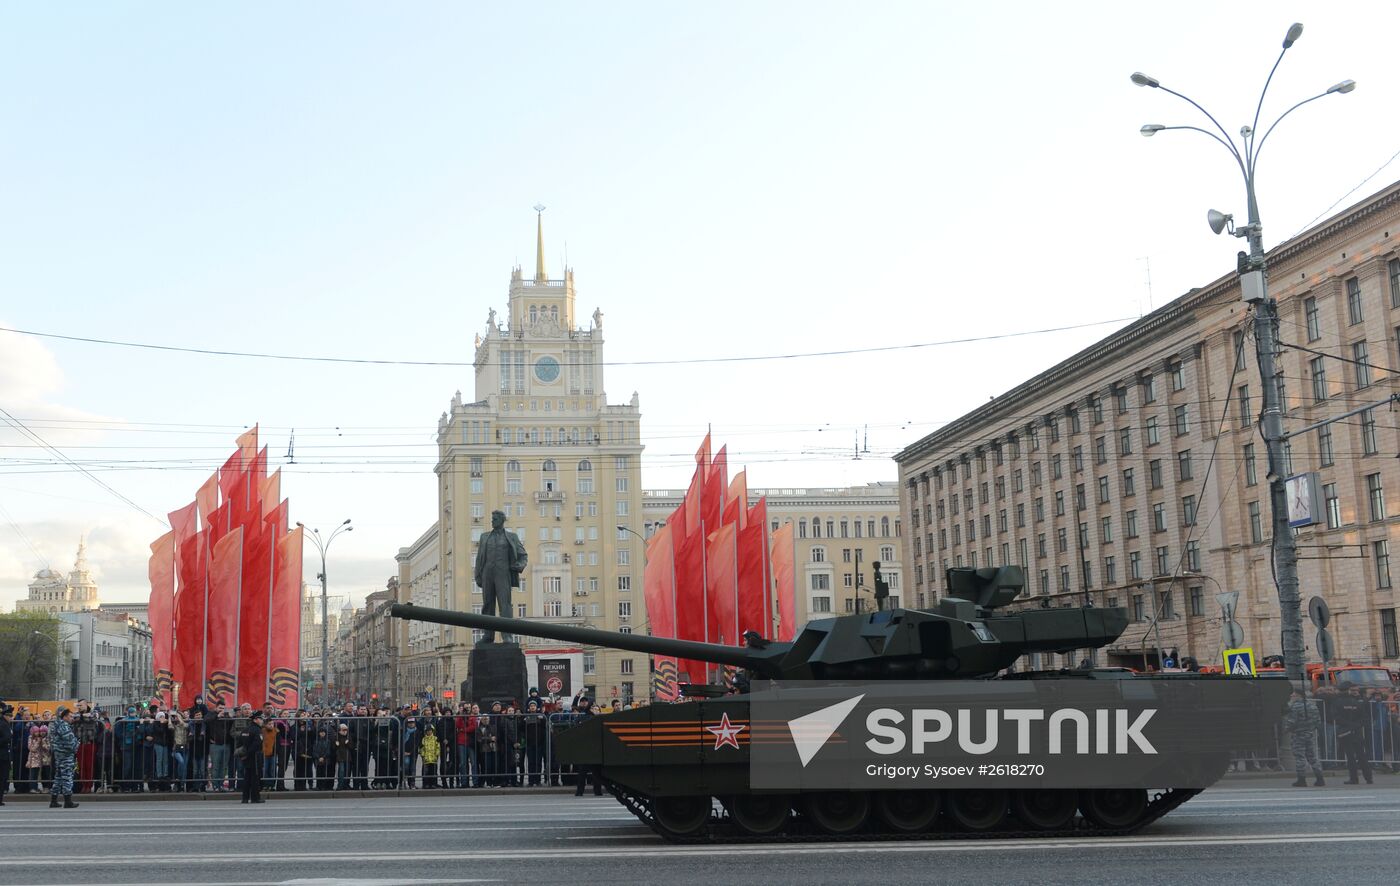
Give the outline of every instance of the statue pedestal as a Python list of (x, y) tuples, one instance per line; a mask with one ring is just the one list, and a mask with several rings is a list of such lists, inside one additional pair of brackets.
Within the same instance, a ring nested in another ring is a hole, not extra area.
[(518, 705), (522, 705), (527, 694), (525, 656), (519, 645), (514, 643), (493, 642), (477, 644), (469, 654), (467, 687), (463, 701), (480, 705), (484, 713), (489, 712), (490, 704), (499, 700), (503, 705), (513, 700)]

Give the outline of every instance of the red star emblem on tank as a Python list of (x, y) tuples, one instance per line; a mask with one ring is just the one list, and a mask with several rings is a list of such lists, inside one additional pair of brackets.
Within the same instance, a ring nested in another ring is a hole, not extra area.
[(719, 726), (708, 726), (704, 728), (716, 736), (714, 750), (729, 746), (739, 750), (740, 746), (736, 738), (748, 726), (731, 724), (727, 712), (722, 714)]

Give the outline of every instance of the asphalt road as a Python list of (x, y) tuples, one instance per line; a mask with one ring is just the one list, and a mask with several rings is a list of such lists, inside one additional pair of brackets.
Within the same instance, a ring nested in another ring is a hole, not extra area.
[(274, 795), (261, 807), (208, 801), (87, 802), (76, 810), (53, 810), (36, 803), (12, 802), (0, 810), (0, 884), (307, 884), (576, 883), (824, 884), (965, 882), (1058, 884), (1107, 883), (1142, 884), (1392, 884), (1400, 881), (1400, 778), (1389, 776), (1379, 785), (1292, 789), (1286, 779), (1225, 781), (1137, 835), (1129, 838), (1049, 840), (950, 840), (872, 843), (683, 847), (664, 844), (612, 799), (551, 794), (452, 797), (421, 795), (325, 800)]

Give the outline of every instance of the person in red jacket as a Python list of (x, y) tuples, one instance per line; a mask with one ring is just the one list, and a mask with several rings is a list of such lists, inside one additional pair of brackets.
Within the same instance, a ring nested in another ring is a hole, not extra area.
[(470, 715), (467, 706), (463, 705), (458, 711), (454, 721), (455, 729), (456, 752), (454, 758), (456, 768), (454, 786), (460, 788), (470, 787), (470, 771), (474, 767), (476, 718)]

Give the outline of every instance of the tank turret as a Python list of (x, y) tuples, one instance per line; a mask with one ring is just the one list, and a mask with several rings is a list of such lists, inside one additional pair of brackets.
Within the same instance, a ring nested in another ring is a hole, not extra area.
[(948, 594), (929, 610), (895, 609), (815, 620), (804, 626), (791, 642), (769, 641), (750, 633), (745, 648), (606, 631), (538, 621), (471, 614), (400, 604), (390, 607), (391, 616), (741, 667), (762, 678), (791, 680), (898, 679), (964, 679), (994, 675), (1028, 652), (1060, 652), (1103, 647), (1114, 641), (1128, 626), (1127, 612), (1121, 608), (1050, 608), (1003, 611), (1024, 589), (1024, 574), (1018, 566), (948, 569)]

